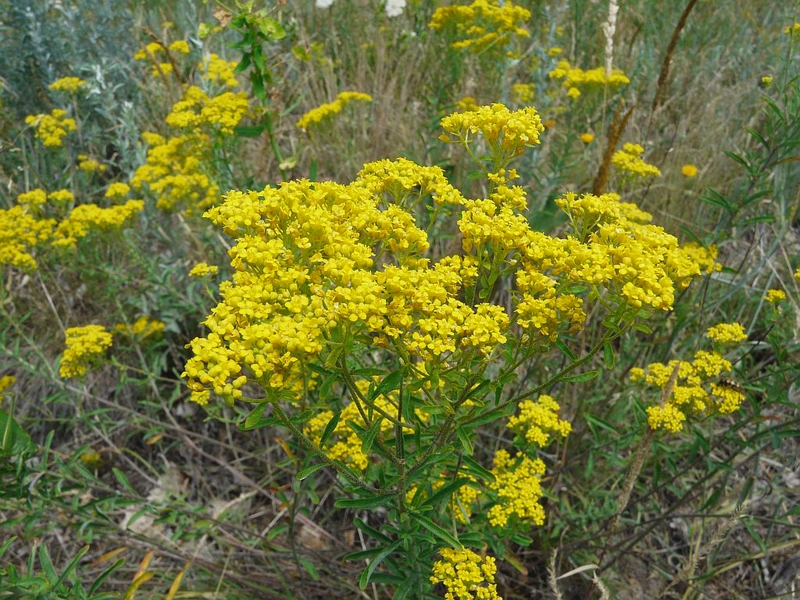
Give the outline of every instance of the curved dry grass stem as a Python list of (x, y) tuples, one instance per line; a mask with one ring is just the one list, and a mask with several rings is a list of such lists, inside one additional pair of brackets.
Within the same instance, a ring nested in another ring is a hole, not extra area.
[(657, 82), (657, 87), (655, 96), (652, 105), (653, 112), (659, 106), (665, 89), (671, 63), (672, 56), (681, 33), (685, 26), (689, 15), (697, 3), (697, 0), (689, 0), (674, 30), (666, 51)]
[(617, 108), (608, 130), (608, 138), (602, 161), (592, 185), (592, 194), (597, 195), (602, 195), (605, 191), (608, 182), (612, 157), (616, 149), (617, 144), (624, 131), (636, 105), (633, 105), (622, 115), (622, 103)]

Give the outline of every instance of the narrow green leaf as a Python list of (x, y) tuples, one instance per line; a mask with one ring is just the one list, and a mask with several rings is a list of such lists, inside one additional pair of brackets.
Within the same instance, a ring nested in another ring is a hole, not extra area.
[(396, 369), (387, 375), (375, 389), (372, 395), (372, 399), (376, 398), (382, 395), (385, 395), (389, 392), (399, 388), (403, 380), (403, 369)]
[(593, 370), (589, 371), (575, 375), (571, 375), (565, 376), (560, 380), (564, 382), (576, 383), (589, 381), (596, 378), (599, 374), (599, 371)]
[(359, 586), (362, 590), (366, 588), (369, 583), (370, 578), (372, 574), (382, 561), (394, 551), (402, 542), (402, 538), (397, 540), (386, 548), (373, 559), (371, 561), (359, 579)]
[(570, 358), (570, 360), (574, 361), (578, 358), (573, 351), (567, 346), (567, 344), (560, 339), (555, 340), (555, 344), (564, 354)]
[(242, 428), (245, 431), (249, 431), (257, 428), (261, 419), (262, 415), (269, 404), (265, 402), (256, 406), (248, 415), (243, 423)]
[(474, 451), (470, 435), (465, 429), (464, 427), (459, 426), (456, 430), (457, 436), (465, 453), (471, 456), (474, 454)]
[(438, 525), (428, 518), (415, 512), (408, 512), (409, 516), (436, 537), (445, 542), (451, 548), (459, 548), (462, 546), (457, 539), (445, 529)]
[(326, 463), (317, 463), (306, 468), (300, 471), (296, 476), (297, 480), (301, 481), (305, 479), (314, 473), (326, 467)]
[(119, 559), (98, 576), (92, 584), (89, 590), (89, 596), (94, 596), (96, 592), (105, 581), (116, 570), (125, 564), (125, 559)]
[(25, 455), (34, 453), (36, 449), (36, 445), (32, 440), (30, 436), (17, 422), (10, 414), (0, 409), (0, 457), (9, 457), (19, 455)]
[(493, 473), (484, 467), (470, 456), (463, 456), (462, 459), (465, 471), (475, 476), (479, 479), (484, 481), (491, 482), (495, 481), (495, 477)]
[(306, 558), (298, 555), (298, 559), (301, 565), (312, 578), (313, 580), (318, 581), (320, 580), (319, 574), (316, 568), (312, 562)]
[(613, 347), (610, 342), (606, 342), (603, 347), (604, 357), (604, 362), (606, 369), (610, 370), (614, 368), (616, 360), (616, 356)]
[(236, 66), (233, 73), (239, 73), (243, 72), (250, 66), (251, 62), (251, 54), (243, 52), (240, 61)]
[(362, 439), (362, 444), (361, 449), (364, 454), (368, 454), (371, 449), (376, 437), (380, 431), (380, 427), (383, 420), (384, 419), (376, 414), (375, 420)]
[(256, 126), (238, 126), (234, 128), (234, 133), (237, 137), (242, 138), (258, 138), (266, 130), (266, 126), (262, 125)]
[(338, 508), (369, 509), (387, 505), (395, 498), (395, 494), (383, 494), (364, 498), (348, 499), (340, 499), (335, 502), (335, 506)]
[(51, 585), (54, 585), (59, 578), (55, 570), (51, 560), (46, 545), (40, 545), (38, 551), (39, 561), (46, 576)]
[(632, 327), (638, 331), (639, 331), (646, 334), (647, 335), (651, 335), (653, 330), (648, 327), (648, 326), (641, 323), (634, 323)]
[(376, 529), (372, 527), (360, 518), (355, 518), (354, 523), (355, 527), (376, 541), (386, 544), (392, 543), (390, 538)]
[(89, 545), (85, 545), (77, 552), (75, 556), (63, 571), (54, 586), (55, 587), (59, 586), (76, 568), (78, 564), (83, 557), (89, 550), (90, 546)]
[(334, 411), (333, 417), (330, 419), (325, 428), (320, 439), (319, 446), (322, 447), (327, 441), (334, 431), (340, 420), (341, 416), (341, 411)]
[(132, 494), (137, 495), (137, 493), (123, 472), (119, 469), (115, 467), (112, 467), (112, 471), (115, 477), (122, 487), (124, 488)]

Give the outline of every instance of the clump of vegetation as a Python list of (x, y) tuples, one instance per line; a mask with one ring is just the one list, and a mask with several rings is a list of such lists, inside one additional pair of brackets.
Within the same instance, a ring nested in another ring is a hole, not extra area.
[[(284, 598), (598, 598), (772, 597), (790, 594), (796, 584), (794, 505), (797, 456), (800, 255), (797, 250), (800, 126), (796, 16), (790, 7), (660, 7), (657, 21), (649, 4), (496, 2), (400, 2), (150, 3), (114, 13), (94, 0), (37, 1), (28, 6), (5, 3), (0, 58), (3, 114), (0, 203), (0, 598), (114, 598), (204, 596)], [(732, 44), (749, 36), (761, 44)]]

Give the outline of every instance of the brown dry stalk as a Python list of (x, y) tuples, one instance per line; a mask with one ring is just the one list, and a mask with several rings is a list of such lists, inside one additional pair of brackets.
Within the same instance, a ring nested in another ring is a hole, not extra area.
[(681, 33), (686, 24), (689, 14), (697, 3), (697, 0), (689, 0), (674, 30), (670, 41), (667, 47), (665, 56), (658, 79), (656, 93), (652, 105), (653, 112), (659, 106), (666, 84), (670, 69), (671, 59)]
[[(646, 432), (639, 441), (636, 449), (633, 455), (618, 504), (618, 509), (612, 520), (609, 530), (609, 538), (614, 534), (619, 524), (622, 514), (627, 506), (629, 501), (636, 481), (646, 458), (650, 450), (651, 443), (656, 432), (648, 426)], [(663, 407), (667, 402), (672, 393), (677, 382), (680, 364), (676, 364), (665, 387), (662, 392), (660, 406)]]
[(618, 142), (636, 105), (631, 106), (622, 116), (622, 104), (618, 105), (608, 130), (608, 142), (603, 157), (602, 161), (592, 185), (592, 194), (599, 196), (605, 192), (605, 188), (608, 182), (609, 175), (612, 157), (615, 151)]

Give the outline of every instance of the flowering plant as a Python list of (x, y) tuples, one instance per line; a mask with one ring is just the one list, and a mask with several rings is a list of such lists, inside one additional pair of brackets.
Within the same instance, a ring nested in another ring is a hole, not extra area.
[[(681, 245), (661, 228), (648, 224), (651, 216), (613, 194), (599, 196), (568, 194), (556, 202), (569, 218), (570, 232), (557, 238), (530, 229), (526, 216), (526, 191), (512, 182), (520, 176), (510, 165), (544, 132), (539, 115), (532, 107), (513, 112), (499, 103), (443, 118), (443, 141), (461, 144), (479, 165), (485, 181), (484, 198), (466, 198), (437, 167), (424, 167), (405, 159), (369, 162), (352, 183), (293, 181), (259, 191), (233, 191), (204, 215), (237, 241), (230, 252), (233, 277), (220, 286), (221, 300), (204, 322), (209, 332), (190, 343), (194, 355), (184, 367), (194, 402), (207, 406), (214, 395), (230, 405), (243, 402), (253, 407), (241, 425), (245, 430), (276, 423), (289, 429), (309, 452), (309, 462), (297, 476), (306, 479), (327, 466), (336, 472), (349, 497), (337, 501), (339, 508), (386, 511), (381, 521), (354, 520), (356, 525), (376, 546), (349, 557), (370, 562), (359, 583), (378, 581), (394, 585), (396, 597), (427, 597), (431, 583), (441, 581), (467, 599), (483, 580), (494, 590), (490, 574), (468, 585), (452, 578), (462, 571), (441, 566), (467, 556), (465, 548), (487, 547), (502, 559), (508, 542), (531, 543), (524, 532), (544, 522), (542, 478), (547, 468), (540, 451), (571, 432), (555, 398), (545, 394), (559, 382), (585, 382), (598, 372), (581, 370), (600, 350), (613, 365), (611, 341), (632, 327), (641, 328), (653, 312), (671, 310), (676, 292), (715, 266), (713, 250)], [(521, 379), (522, 367), (538, 356), (560, 352), (566, 360), (543, 381)], [(603, 331), (584, 352), (570, 345), (570, 335), (582, 329), (588, 310), (602, 314)], [(431, 242), (429, 233), (455, 220), (461, 250), (450, 255)], [(501, 436), (492, 456), (476, 450), (475, 438), (493, 430)], [(433, 575), (425, 570), (438, 552), (444, 559)]]

